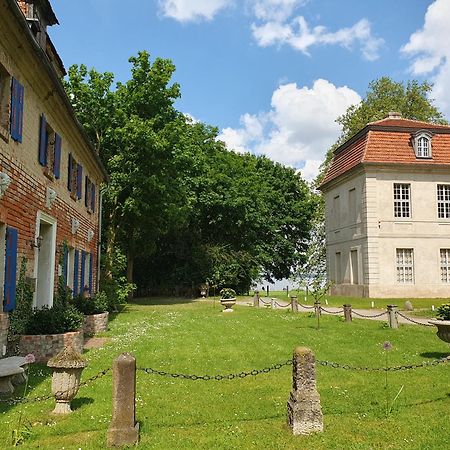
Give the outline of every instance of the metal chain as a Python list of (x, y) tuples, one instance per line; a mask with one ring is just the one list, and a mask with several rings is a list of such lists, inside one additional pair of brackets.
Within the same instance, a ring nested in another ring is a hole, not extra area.
[[(43, 396), (30, 397), (26, 397), (7, 399), (0, 399), (0, 403), (8, 404), (13, 405), (24, 403), (35, 403), (45, 401), (55, 397), (55, 395), (61, 395), (69, 391), (59, 391), (54, 394), (47, 395)], [(101, 371), (87, 380), (79, 384), (79, 388), (84, 387), (88, 385), (94, 381), (106, 375), (106, 374), (112, 369), (108, 368)]]
[(298, 303), (298, 307), (299, 306), (305, 309), (313, 309), (316, 307), (314, 306), (308, 306)]
[(320, 310), (326, 313), (331, 314), (340, 314), (344, 312), (344, 310), (342, 309), (338, 311), (331, 311), (324, 309), (326, 308), (320, 307)]
[(403, 365), (399, 366), (383, 367), (359, 367), (351, 366), (347, 364), (340, 364), (335, 362), (316, 360), (319, 365), (335, 368), (347, 370), (362, 371), (374, 371), (378, 372), (395, 371), (408, 370), (426, 367), (429, 366), (434, 366), (445, 363), (450, 362), (450, 356), (430, 361), (425, 361), (421, 363), (417, 364)]
[(396, 310), (396, 314), (405, 319), (415, 324), (416, 324), (429, 327), (433, 327), (434, 325), (426, 323), (423, 323), (415, 320), (397, 311)]
[(138, 368), (138, 370), (145, 372), (148, 374), (153, 374), (162, 376), (166, 377), (177, 378), (192, 380), (200, 380), (207, 381), (214, 380), (218, 381), (225, 380), (231, 380), (237, 378), (245, 378), (249, 376), (256, 376), (261, 374), (268, 373), (274, 370), (278, 370), (285, 366), (292, 365), (292, 359), (290, 359), (285, 362), (276, 364), (262, 369), (255, 369), (251, 371), (247, 372), (243, 371), (243, 372), (233, 374), (203, 375), (199, 375), (176, 373), (167, 372), (150, 368)]
[(270, 305), (272, 303), (270, 302), (266, 302), (261, 298), (258, 299), (262, 302), (262, 304), (266, 305)]
[(388, 314), (387, 311), (385, 311), (379, 314), (373, 315), (367, 315), (359, 313), (355, 312), (357, 311), (352, 310), (352, 314), (365, 318), (373, 318), (380, 317), (386, 314)]
[(279, 303), (275, 301), (275, 305), (281, 308), (283, 308), (290, 307), (291, 305), (291, 303), (290, 303), (286, 305), (282, 305)]

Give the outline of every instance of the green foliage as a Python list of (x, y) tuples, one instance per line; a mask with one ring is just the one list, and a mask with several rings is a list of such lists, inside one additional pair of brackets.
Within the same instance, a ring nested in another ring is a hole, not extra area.
[(229, 299), (236, 298), (236, 291), (230, 288), (224, 288), (220, 290), (220, 293), (221, 299)]
[(434, 104), (433, 100), (429, 98), (433, 85), (425, 81), (420, 83), (416, 80), (411, 80), (406, 83), (393, 81), (390, 77), (383, 77), (373, 81), (369, 84), (365, 97), (360, 104), (350, 106), (344, 114), (337, 118), (337, 122), (343, 127), (338, 141), (328, 151), (316, 183), (320, 183), (324, 176), (332, 160), (334, 150), (362, 129), (370, 122), (380, 120), (386, 117), (388, 113), (392, 111), (399, 112), (403, 118), (441, 124), (448, 124), (443, 115)]
[(109, 305), (107, 296), (105, 292), (98, 292), (95, 296), (91, 298), (85, 297), (81, 295), (74, 297), (72, 301), (75, 308), (79, 311), (85, 315), (89, 315), (98, 314), (108, 311)]
[(85, 317), (74, 306), (58, 306), (56, 305), (51, 308), (45, 307), (41, 309), (35, 309), (32, 314), (25, 330), (25, 334), (35, 335), (44, 334), (60, 334), (77, 330), (81, 328)]
[(9, 331), (8, 330), (10, 336), (24, 334), (32, 315), (33, 293), (29, 284), (26, 278), (26, 271), (27, 261), (24, 256), (21, 261), (19, 276), (18, 278), (16, 292), (16, 308), (10, 313), (9, 318), (10, 322)]
[(437, 317), (443, 320), (450, 320), (450, 303), (445, 303), (447, 304), (443, 304), (437, 308)]

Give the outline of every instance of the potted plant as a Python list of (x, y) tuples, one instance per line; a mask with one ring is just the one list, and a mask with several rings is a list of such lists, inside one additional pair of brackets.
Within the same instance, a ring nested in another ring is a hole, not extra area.
[(105, 292), (99, 292), (91, 298), (86, 295), (74, 297), (73, 304), (77, 310), (81, 312), (84, 316), (84, 324), (83, 328), (86, 335), (93, 335), (99, 332), (106, 331), (108, 326), (108, 319), (109, 315), (108, 308), (108, 300)]
[(436, 326), (438, 330), (436, 334), (442, 340), (450, 344), (450, 303), (446, 303), (441, 305), (437, 310), (437, 320), (432, 320), (428, 322)]
[(232, 307), (235, 305), (236, 301), (236, 293), (233, 289), (229, 288), (223, 288), (220, 292), (221, 297), (220, 300), (221, 304), (226, 308), (222, 311), (225, 312), (233, 312), (233, 311)]

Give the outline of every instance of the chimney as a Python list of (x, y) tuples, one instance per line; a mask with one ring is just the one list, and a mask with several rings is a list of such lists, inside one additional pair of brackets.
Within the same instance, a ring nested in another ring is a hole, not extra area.
[(386, 117), (384, 118), (389, 119), (401, 119), (402, 117), (401, 113), (393, 111), (390, 111)]

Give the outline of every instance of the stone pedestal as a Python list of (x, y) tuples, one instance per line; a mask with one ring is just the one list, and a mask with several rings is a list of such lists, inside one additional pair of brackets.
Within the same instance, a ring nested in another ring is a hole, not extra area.
[(259, 291), (255, 291), (255, 293), (253, 299), (253, 306), (255, 307), (259, 307)]
[(113, 365), (113, 409), (112, 420), (108, 429), (107, 442), (108, 446), (119, 446), (132, 445), (137, 443), (139, 438), (139, 423), (136, 422), (135, 417), (136, 374), (136, 361), (133, 355), (126, 353), (122, 353), (115, 361)]
[(343, 307), (344, 313), (344, 317), (346, 322), (351, 322), (352, 320), (352, 306), (348, 304), (344, 304)]
[(288, 423), (294, 435), (308, 434), (323, 431), (323, 417), (320, 402), (320, 397), (316, 387), (315, 359), (314, 355), (310, 349), (303, 347), (298, 347), (294, 350), (293, 359), (293, 381), (292, 388), (289, 399), (287, 403)]

